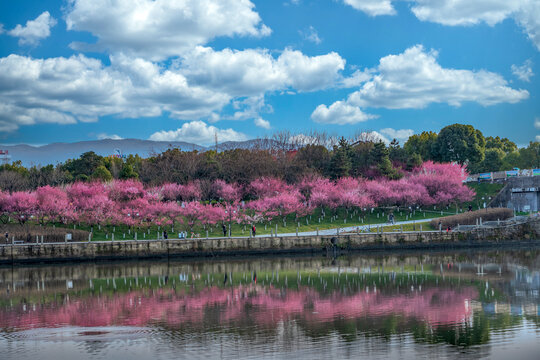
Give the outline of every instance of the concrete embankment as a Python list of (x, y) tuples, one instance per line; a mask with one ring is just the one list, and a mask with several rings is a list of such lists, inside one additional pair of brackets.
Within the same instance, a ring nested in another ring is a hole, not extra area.
[(540, 220), (534, 220), (527, 223), (505, 228), (484, 229), (468, 232), (414, 232), (371, 234), (346, 234), (338, 236), (325, 235), (321, 236), (235, 238), (130, 241), (84, 242), (4, 245), (0, 247), (0, 264), (92, 261), (155, 258), (261, 255), (307, 253), (334, 255), (357, 251), (447, 249), (510, 246), (534, 246), (540, 243)]

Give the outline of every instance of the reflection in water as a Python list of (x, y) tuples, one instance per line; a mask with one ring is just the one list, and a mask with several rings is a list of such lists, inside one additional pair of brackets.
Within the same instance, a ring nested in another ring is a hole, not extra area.
[[(538, 341), (540, 290), (539, 257), (537, 252), (499, 252), (491, 254), (473, 255), (453, 254), (441, 256), (429, 255), (409, 257), (352, 257), (330, 261), (316, 258), (186, 263), (143, 263), (108, 265), (59, 266), (0, 269), (0, 349), (17, 344), (17, 352), (3, 351), (10, 357), (31, 357), (31, 351), (23, 346), (29, 341), (40, 341), (50, 345), (59, 341), (85, 345), (77, 350), (89, 358), (102, 351), (134, 349), (134, 342), (151, 346), (161, 342), (161, 347), (152, 350), (168, 358), (168, 351), (188, 348), (205, 357), (238, 357), (228, 341), (234, 341), (235, 347), (246, 350), (240, 357), (258, 357), (271, 354), (282, 356), (299, 351), (301, 357), (319, 357), (322, 345), (346, 357), (356, 357), (361, 349), (371, 356), (406, 357), (431, 353), (428, 344), (448, 344), (444, 351), (459, 351), (482, 357), (496, 354), (493, 349), (502, 344), (518, 346), (521, 338), (514, 336), (512, 342), (495, 343), (494, 338), (502, 334), (510, 335), (533, 330), (533, 345)], [(98, 342), (104, 346), (87, 345)], [(350, 352), (350, 345), (357, 350)]]

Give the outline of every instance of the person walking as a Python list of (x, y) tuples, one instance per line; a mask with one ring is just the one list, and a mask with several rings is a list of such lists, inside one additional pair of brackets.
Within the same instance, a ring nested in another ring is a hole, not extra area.
[(223, 236), (226, 237), (227, 235), (227, 228), (225, 224), (223, 223), (222, 222), (222, 226)]
[(166, 230), (165, 229), (163, 233), (163, 237), (166, 241), (168, 238), (168, 234)]
[(254, 224), (252, 226), (252, 234), (255, 238), (256, 234), (256, 228)]

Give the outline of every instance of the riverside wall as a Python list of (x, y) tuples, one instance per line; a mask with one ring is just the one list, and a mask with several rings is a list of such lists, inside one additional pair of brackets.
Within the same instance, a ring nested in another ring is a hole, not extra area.
[(371, 234), (344, 234), (337, 236), (326, 235), (320, 236), (233, 238), (167, 240), (108, 241), (31, 244), (0, 245), (0, 264), (5, 265), (23, 263), (65, 262), (169, 258), (183, 257), (188, 258), (203, 257), (293, 254), (308, 253), (334, 256), (348, 252), (446, 249), (527, 245), (535, 246), (540, 245), (540, 220), (536, 219), (524, 224), (507, 228), (481, 229), (469, 232), (414, 232)]

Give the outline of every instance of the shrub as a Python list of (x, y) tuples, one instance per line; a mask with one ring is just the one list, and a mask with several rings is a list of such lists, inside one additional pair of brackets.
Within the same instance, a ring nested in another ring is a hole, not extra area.
[(458, 225), (474, 225), (478, 222), (476, 221), (481, 218), (483, 222), (488, 221), (493, 221), (498, 219), (503, 220), (507, 219), (513, 216), (513, 210), (506, 208), (489, 208), (485, 209), (439, 218), (435, 219), (430, 222), (431, 226), (437, 229), (439, 228), (439, 222), (441, 222), (443, 229), (456, 227)]

